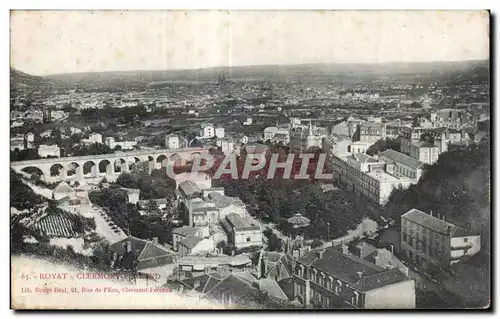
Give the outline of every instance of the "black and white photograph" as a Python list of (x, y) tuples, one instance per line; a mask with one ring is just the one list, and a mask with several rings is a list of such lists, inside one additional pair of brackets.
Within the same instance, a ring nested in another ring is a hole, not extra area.
[(10, 309), (185, 310), (387, 310), (489, 310), (492, 300), (491, 146), (490, 11), (198, 10), (10, 10)]

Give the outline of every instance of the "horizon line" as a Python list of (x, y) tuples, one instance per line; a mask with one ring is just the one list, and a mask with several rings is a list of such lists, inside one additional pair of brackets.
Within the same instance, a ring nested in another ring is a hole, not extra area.
[(488, 62), (490, 61), (489, 57), (482, 59), (458, 60), (454, 60), (414, 61), (399, 61), (377, 62), (313, 62), (278, 64), (260, 64), (234, 65), (230, 66), (228, 65), (204, 67), (200, 68), (186, 68), (164, 69), (146, 69), (124, 70), (107, 70), (87, 71), (83, 71), (60, 73), (54, 73), (43, 75), (39, 75), (24, 71), (19, 68), (16, 68), (10, 65), (10, 68), (32, 76), (41, 77), (46, 77), (62, 75), (71, 75), (95, 73), (115, 73), (138, 72), (169, 72), (192, 71), (198, 71), (222, 68), (221, 69), (241, 68), (260, 67), (277, 67), (294, 66), (317, 65), (377, 65), (400, 64), (421, 64), (444, 63), (463, 63), (484, 62)]

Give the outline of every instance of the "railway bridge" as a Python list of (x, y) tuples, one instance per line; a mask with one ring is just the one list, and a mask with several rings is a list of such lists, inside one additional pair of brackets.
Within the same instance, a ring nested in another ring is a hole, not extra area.
[(44, 182), (53, 182), (67, 180), (83, 181), (85, 179), (104, 177), (109, 178), (117, 177), (121, 172), (130, 172), (139, 162), (148, 162), (149, 173), (154, 169), (161, 169), (169, 165), (182, 166), (191, 161), (199, 154), (208, 154), (209, 148), (202, 148), (194, 147), (192, 148), (149, 150), (126, 152), (117, 152), (109, 154), (67, 157), (47, 158), (35, 160), (17, 161), (11, 162), (11, 168), (18, 173), (38, 174)]

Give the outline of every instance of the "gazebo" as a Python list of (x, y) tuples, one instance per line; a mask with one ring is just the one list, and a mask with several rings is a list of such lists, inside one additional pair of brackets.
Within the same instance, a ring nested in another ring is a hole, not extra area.
[(310, 223), (310, 219), (307, 218), (303, 216), (299, 213), (297, 213), (292, 217), (287, 220), (289, 224), (293, 225), (293, 228), (297, 228), (304, 227), (308, 226)]

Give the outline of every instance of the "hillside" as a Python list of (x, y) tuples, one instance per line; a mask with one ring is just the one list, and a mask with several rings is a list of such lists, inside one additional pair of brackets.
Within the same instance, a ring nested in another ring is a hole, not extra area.
[(489, 139), (485, 139), (478, 145), (473, 145), (450, 151), (442, 154), (436, 163), (428, 167), (418, 183), (405, 190), (400, 189), (393, 191), (384, 211), (387, 216), (395, 217), (399, 222), (399, 216), (411, 209), (416, 208), (428, 213), (432, 210), (435, 216), (439, 214), (444, 216), (446, 220), (463, 227), (469, 227), (472, 231), (480, 233), (482, 238), (481, 248), (489, 256), (490, 244), (490, 232), (491, 228), (490, 219), (490, 193), (491, 175), (490, 156), (491, 148)]
[(10, 82), (11, 92), (35, 91), (39, 91), (52, 90), (66, 87), (66, 84), (58, 80), (49, 78), (31, 75), (20, 71), (10, 67)]
[(60, 81), (70, 85), (88, 86), (120, 84), (134, 84), (161, 81), (174, 81), (178, 80), (191, 81), (215, 81), (221, 73), (226, 74), (229, 80), (249, 79), (247, 78), (275, 81), (287, 81), (291, 80), (308, 82), (313, 81), (325, 81), (343, 83), (366, 83), (379, 80), (394, 82), (414, 83), (419, 80), (431, 79), (453, 78), (460, 81), (461, 78), (471, 78), (471, 72), (473, 73), (472, 78), (488, 79), (489, 73), (489, 61), (469, 61), (467, 62), (398, 63), (368, 64), (311, 64), (289, 65), (271, 65), (224, 67), (184, 70), (144, 71), (145, 70), (131, 71), (76, 73), (51, 75), (44, 78), (47, 79)]

